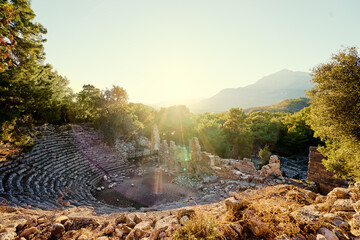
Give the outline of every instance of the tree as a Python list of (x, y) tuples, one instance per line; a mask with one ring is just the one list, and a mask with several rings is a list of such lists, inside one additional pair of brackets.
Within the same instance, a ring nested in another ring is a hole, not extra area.
[(268, 145), (270, 149), (273, 149), (277, 142), (279, 138), (281, 126), (281, 122), (278, 118), (278, 113), (270, 113), (266, 111), (264, 112), (256, 112), (248, 114), (247, 123), (251, 130), (252, 135), (254, 140), (253, 145), (253, 149), (255, 153), (261, 148), (262, 148), (266, 145)]
[(42, 62), (45, 56), (42, 43), (47, 40), (45, 40), (42, 35), (46, 33), (46, 29), (40, 24), (33, 22), (35, 15), (30, 6), (30, 1), (26, 0), (0, 0), (0, 44), (1, 48), (0, 55), (0, 72), (4, 72), (5, 70), (24, 65)]
[(300, 111), (293, 114), (286, 115), (282, 121), (284, 129), (280, 135), (279, 143), (279, 147), (283, 149), (287, 154), (295, 154), (304, 153), (302, 154), (308, 153), (309, 146), (314, 146), (320, 143), (319, 139), (312, 137), (314, 136), (314, 132), (308, 124), (310, 113), (310, 107), (306, 107)]
[(194, 115), (193, 119), (194, 125), (195, 135), (199, 138), (200, 144), (206, 152), (209, 152), (225, 158), (228, 158), (230, 155), (230, 151), (229, 144), (226, 137), (224, 130), (222, 121), (219, 117), (219, 114), (213, 114), (206, 113), (202, 114)]
[(76, 106), (77, 110), (76, 120), (82, 122), (91, 122), (98, 118), (100, 115), (100, 110), (103, 106), (105, 102), (104, 96), (101, 93), (100, 89), (96, 88), (92, 85), (88, 84), (83, 86), (83, 90), (78, 93), (77, 96), (77, 102)]
[(193, 123), (191, 118), (191, 114), (189, 110), (186, 106), (181, 105), (177, 106), (173, 106), (166, 108), (161, 108), (158, 114), (155, 119), (156, 124), (159, 126), (159, 131), (163, 138), (168, 140), (172, 140), (181, 145), (186, 146), (188, 145), (188, 141), (193, 135)]
[(242, 109), (236, 108), (231, 108), (227, 114), (227, 118), (224, 124), (224, 131), (227, 137), (227, 139), (231, 147), (231, 157), (234, 158), (251, 157), (251, 152), (252, 144), (253, 140), (248, 126), (245, 121), (247, 117)]
[(326, 144), (318, 150), (328, 159), (323, 161), (326, 168), (342, 178), (353, 180), (360, 180), (360, 80), (360, 58), (356, 49), (352, 47), (341, 51), (337, 54), (332, 56), (331, 62), (321, 64), (312, 70), (313, 78), (315, 85), (309, 93), (312, 105), (311, 112), (311, 117), (309, 122), (316, 135)]

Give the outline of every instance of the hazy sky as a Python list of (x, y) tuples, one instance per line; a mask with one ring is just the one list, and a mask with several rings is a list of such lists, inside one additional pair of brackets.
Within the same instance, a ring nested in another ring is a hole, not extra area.
[(359, 47), (360, 35), (358, 28), (360, 21), (360, 1), (302, 0), (250, 0), (246, 1), (234, 0), (127, 0), (31, 0), (32, 7), (37, 16), (36, 21), (44, 25), (48, 31), (45, 47), (48, 62), (54, 66), (60, 74), (70, 79), (70, 85), (77, 93), (84, 84), (92, 84), (101, 89), (111, 88), (114, 83), (125, 88), (129, 95), (131, 101), (150, 103), (175, 99), (210, 97), (224, 88), (246, 86), (265, 76), (286, 68), (295, 71), (308, 71), (317, 64), (329, 60), (332, 54), (347, 46)]

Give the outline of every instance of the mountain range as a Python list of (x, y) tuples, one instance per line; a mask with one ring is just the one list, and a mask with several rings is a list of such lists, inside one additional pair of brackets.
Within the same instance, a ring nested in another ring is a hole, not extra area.
[(188, 105), (192, 113), (213, 112), (220, 112), (227, 111), (231, 108), (236, 107), (243, 108), (243, 109), (268, 105), (276, 103), (286, 99), (293, 98), (304, 97), (306, 92), (312, 88), (311, 77), (309, 73), (284, 69), (284, 70), (275, 73), (262, 78), (253, 84), (244, 87), (224, 89), (212, 97)]
[(228, 111), (230, 108), (237, 107), (245, 109), (270, 105), (288, 99), (293, 99), (305, 96), (305, 92), (312, 88), (311, 78), (310, 73), (285, 69), (275, 73), (264, 77), (252, 84), (244, 87), (232, 88), (227, 88), (222, 90), (210, 98), (181, 100), (169, 102), (163, 102), (151, 105), (156, 108), (167, 107), (174, 105), (186, 105), (192, 113), (215, 112), (219, 112)]

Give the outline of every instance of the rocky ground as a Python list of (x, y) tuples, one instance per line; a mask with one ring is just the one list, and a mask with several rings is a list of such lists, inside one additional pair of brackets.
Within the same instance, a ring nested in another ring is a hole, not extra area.
[(197, 205), (190, 207), (160, 211), (120, 213), (97, 215), (89, 208), (78, 207), (60, 211), (47, 211), (13, 207), (4, 205), (0, 207), (0, 239), (132, 239), (250, 239), (359, 239), (360, 233), (360, 182), (348, 188), (336, 188), (325, 197), (307, 190), (288, 185), (280, 185), (265, 187), (260, 187), (242, 192), (231, 193), (232, 196), (220, 202), (207, 205)]

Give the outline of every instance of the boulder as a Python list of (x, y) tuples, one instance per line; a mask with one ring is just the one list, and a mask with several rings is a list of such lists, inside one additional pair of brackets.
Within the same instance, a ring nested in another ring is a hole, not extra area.
[(353, 204), (352, 200), (350, 199), (340, 199), (336, 200), (333, 204), (332, 209), (334, 209), (336, 211), (354, 211)]
[(270, 157), (269, 164), (263, 166), (261, 169), (259, 173), (261, 177), (262, 176), (265, 177), (265, 178), (271, 176), (282, 176), (282, 174), (280, 168), (280, 161), (278, 157), (279, 156), (274, 155)]
[(230, 160), (229, 162), (232, 167), (244, 173), (253, 175), (257, 174), (257, 171), (252, 161), (248, 158), (244, 158), (243, 160)]
[(29, 235), (38, 233), (40, 231), (35, 227), (32, 227), (28, 228), (22, 231), (22, 234), (21, 232), (20, 237), (23, 237), (28, 238)]
[(51, 232), (52, 236), (54, 236), (56, 238), (60, 238), (63, 234), (65, 232), (65, 228), (62, 224), (58, 223), (56, 223), (52, 225), (51, 228)]
[(334, 234), (336, 233), (334, 233), (328, 229), (324, 227), (323, 227), (319, 229), (317, 233), (325, 237), (326, 240), (339, 240), (339, 238)]
[(225, 205), (227, 210), (233, 212), (237, 212), (246, 208), (248, 208), (247, 207), (249, 203), (246, 199), (242, 198), (236, 199), (234, 197), (230, 197), (225, 200)]
[(337, 199), (348, 199), (350, 198), (349, 189), (345, 188), (337, 187), (335, 188), (327, 194), (327, 200), (331, 200), (335, 201)]

